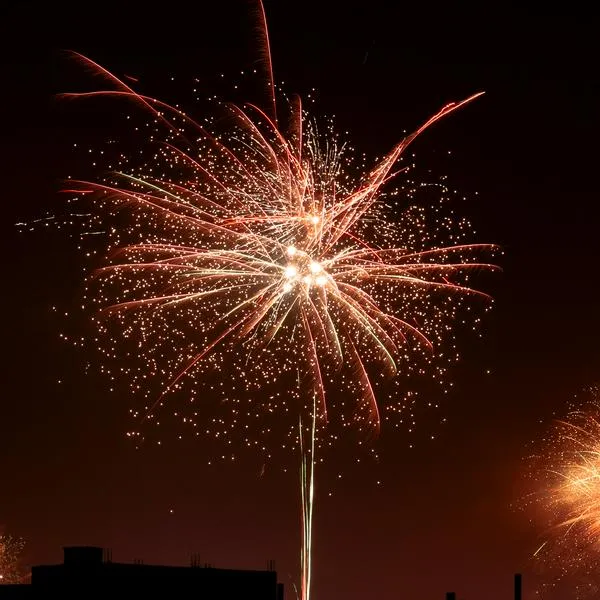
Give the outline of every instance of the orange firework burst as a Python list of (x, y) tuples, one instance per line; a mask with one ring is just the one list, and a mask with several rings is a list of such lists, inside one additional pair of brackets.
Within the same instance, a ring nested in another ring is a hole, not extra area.
[(546, 442), (547, 450), (543, 455), (536, 457), (537, 478), (543, 478), (540, 500), (549, 519), (549, 528), (552, 534), (535, 553), (535, 557), (543, 560), (552, 574), (548, 588), (557, 587), (561, 582), (577, 592), (577, 597), (585, 597), (598, 591), (598, 579), (594, 575), (597, 569), (600, 546), (600, 399), (597, 386), (586, 391), (587, 401), (569, 413), (565, 419), (557, 420)]
[(582, 408), (571, 411), (566, 419), (556, 421), (551, 446), (551, 454), (548, 458), (549, 465), (546, 469), (549, 476), (549, 491), (548, 498), (556, 516), (556, 527), (564, 529), (563, 533), (582, 537), (592, 546), (597, 546), (600, 550), (600, 407), (597, 388), (592, 388), (593, 399)]
[(566, 446), (561, 452), (561, 469), (554, 472), (558, 478), (553, 494), (555, 502), (566, 514), (560, 525), (569, 529), (578, 528), (593, 546), (600, 544), (600, 421), (600, 406), (595, 406), (593, 412), (576, 411), (569, 416), (569, 421), (559, 422), (560, 440)]

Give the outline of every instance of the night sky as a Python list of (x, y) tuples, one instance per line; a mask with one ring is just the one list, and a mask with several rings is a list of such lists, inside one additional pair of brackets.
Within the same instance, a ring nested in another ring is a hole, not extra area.
[[(513, 573), (523, 571), (527, 590), (538, 582), (530, 557), (545, 535), (534, 514), (516, 509), (528, 488), (526, 457), (548, 426), (581, 388), (599, 380), (599, 334), (597, 141), (600, 137), (597, 33), (591, 17), (572, 4), (556, 13), (487, 8), (473, 12), (450, 5), (439, 11), (383, 1), (286, 3), (266, 0), (276, 78), (290, 92), (318, 91), (314, 111), (335, 115), (340, 130), (349, 130), (354, 147), (372, 156), (382, 153), (443, 105), (484, 89), (486, 96), (430, 129), (413, 147), (419, 162), (449, 178), (470, 199), (465, 209), (477, 230), (477, 240), (502, 245), (501, 272), (488, 283), (497, 305), (483, 321), (483, 341), (472, 335), (461, 341), (462, 360), (454, 372), (455, 392), (443, 402), (444, 426), (422, 414), (412, 450), (401, 430), (383, 427), (377, 469), (357, 467), (352, 460), (328, 465), (319, 473), (314, 535), (314, 598), (433, 599), (455, 589), (460, 598), (510, 599)], [(82, 289), (84, 261), (63, 231), (20, 232), (14, 223), (34, 219), (64, 202), (58, 192), (66, 175), (77, 175), (86, 158), (71, 152), (72, 143), (96, 139), (114, 104), (95, 122), (75, 103), (57, 99), (57, 93), (95, 87), (93, 79), (61, 51), (80, 51), (114, 72), (153, 81), (158, 94), (170, 100), (178, 88), (155, 82), (237, 72), (254, 64), (258, 56), (251, 12), (243, 1), (197, 2), (192, 9), (178, 2), (135, 9), (105, 2), (80, 13), (57, 9), (3, 8), (1, 101), (3, 382), (0, 406), (0, 524), (27, 540), (26, 563), (60, 562), (62, 545), (91, 544), (112, 547), (114, 560), (186, 564), (192, 551), (217, 567), (263, 568), (273, 558), (289, 598), (298, 575), (299, 505), (295, 463), (285, 475), (277, 468), (261, 470), (249, 460), (208, 465), (201, 445), (169, 443), (136, 451), (124, 435), (129, 426), (127, 387), (110, 395), (101, 380), (85, 373), (85, 358), (58, 339), (66, 324), (56, 316), (76, 303)]]

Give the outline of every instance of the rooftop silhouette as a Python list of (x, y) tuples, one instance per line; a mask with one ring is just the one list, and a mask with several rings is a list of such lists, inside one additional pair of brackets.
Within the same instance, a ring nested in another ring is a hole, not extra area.
[(140, 562), (132, 563), (113, 563), (110, 553), (99, 547), (79, 546), (64, 548), (64, 564), (33, 566), (31, 572), (31, 584), (0, 585), (0, 600), (17, 598), (94, 597), (126, 593), (135, 597), (140, 597), (150, 594), (162, 594), (170, 598), (194, 596), (207, 600), (283, 600), (283, 584), (277, 582), (277, 574), (273, 568), (274, 564), (270, 561), (268, 570), (236, 570), (215, 568), (209, 565), (202, 565), (194, 558), (190, 567), (176, 566), (146, 565)]

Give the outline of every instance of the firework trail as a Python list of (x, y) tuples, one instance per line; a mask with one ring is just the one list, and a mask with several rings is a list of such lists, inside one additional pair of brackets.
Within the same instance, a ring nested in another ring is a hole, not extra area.
[[(380, 429), (381, 415), (376, 392), (385, 375), (433, 372), (441, 380), (445, 369), (437, 364), (453, 356), (442, 344), (467, 301), (490, 297), (468, 285), (470, 274), (495, 267), (476, 258), (495, 246), (465, 243), (467, 223), (449, 220), (432, 228), (423, 210), (405, 203), (396, 215), (391, 211), (396, 193), (386, 194), (384, 188), (409, 168), (398, 166), (407, 148), (426, 129), (480, 95), (446, 105), (366, 170), (356, 168), (346, 146), (328, 129), (324, 135), (296, 97), (288, 102), (287, 118), (278, 117), (264, 8), (260, 6), (271, 100), (268, 112), (253, 104), (216, 103), (214, 113), (198, 121), (176, 107), (141, 93), (90, 59), (75, 53), (81, 62), (110, 85), (107, 90), (64, 95), (68, 97), (114, 97), (131, 101), (151, 116), (152, 134), (138, 153), (148, 158), (135, 162), (122, 155), (103, 181), (69, 181), (69, 194), (89, 206), (89, 233), (104, 235), (108, 241), (107, 263), (91, 279), (87, 302), (100, 310), (94, 318), (99, 332), (95, 341), (109, 359), (121, 359), (119, 372), (110, 377), (127, 376), (135, 393), (149, 394), (144, 409), (133, 411), (134, 418), (156, 422), (169, 394), (186, 392), (192, 411), (185, 417), (178, 407), (173, 415), (198, 436), (207, 405), (228, 406), (228, 417), (208, 419), (214, 436), (226, 440), (246, 416), (255, 419), (264, 438), (271, 435), (270, 415), (291, 415), (300, 428), (289, 435), (289, 446), (300, 447), (303, 529), (301, 597), (308, 600), (310, 594), (315, 445), (326, 438), (321, 432), (330, 420), (374, 434)], [(326, 388), (339, 391), (333, 412)], [(407, 179), (407, 198), (420, 187)], [(249, 433), (243, 441), (252, 448), (260, 444)], [(302, 424), (311, 421), (309, 441)], [(391, 412), (400, 412), (398, 399)], [(456, 225), (458, 232), (444, 236)], [(232, 376), (224, 385), (223, 373)], [(250, 395), (246, 405), (239, 398)]]
[[(307, 432), (303, 426), (302, 417), (299, 418), (300, 479), (302, 522), (301, 568), (301, 587), (299, 597), (305, 600), (309, 600), (311, 587), (312, 551), (312, 532), (314, 501), (314, 488), (315, 476), (317, 428), (317, 407), (315, 398), (313, 409), (312, 424)], [(309, 445), (304, 441), (308, 433)]]

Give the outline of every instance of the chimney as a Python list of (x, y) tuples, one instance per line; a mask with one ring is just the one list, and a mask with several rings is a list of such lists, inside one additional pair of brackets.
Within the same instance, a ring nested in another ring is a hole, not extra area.
[(522, 600), (522, 576), (520, 573), (516, 573), (514, 577), (514, 600)]
[(447, 592), (446, 595), (446, 600), (456, 600), (456, 593), (454, 592)]

